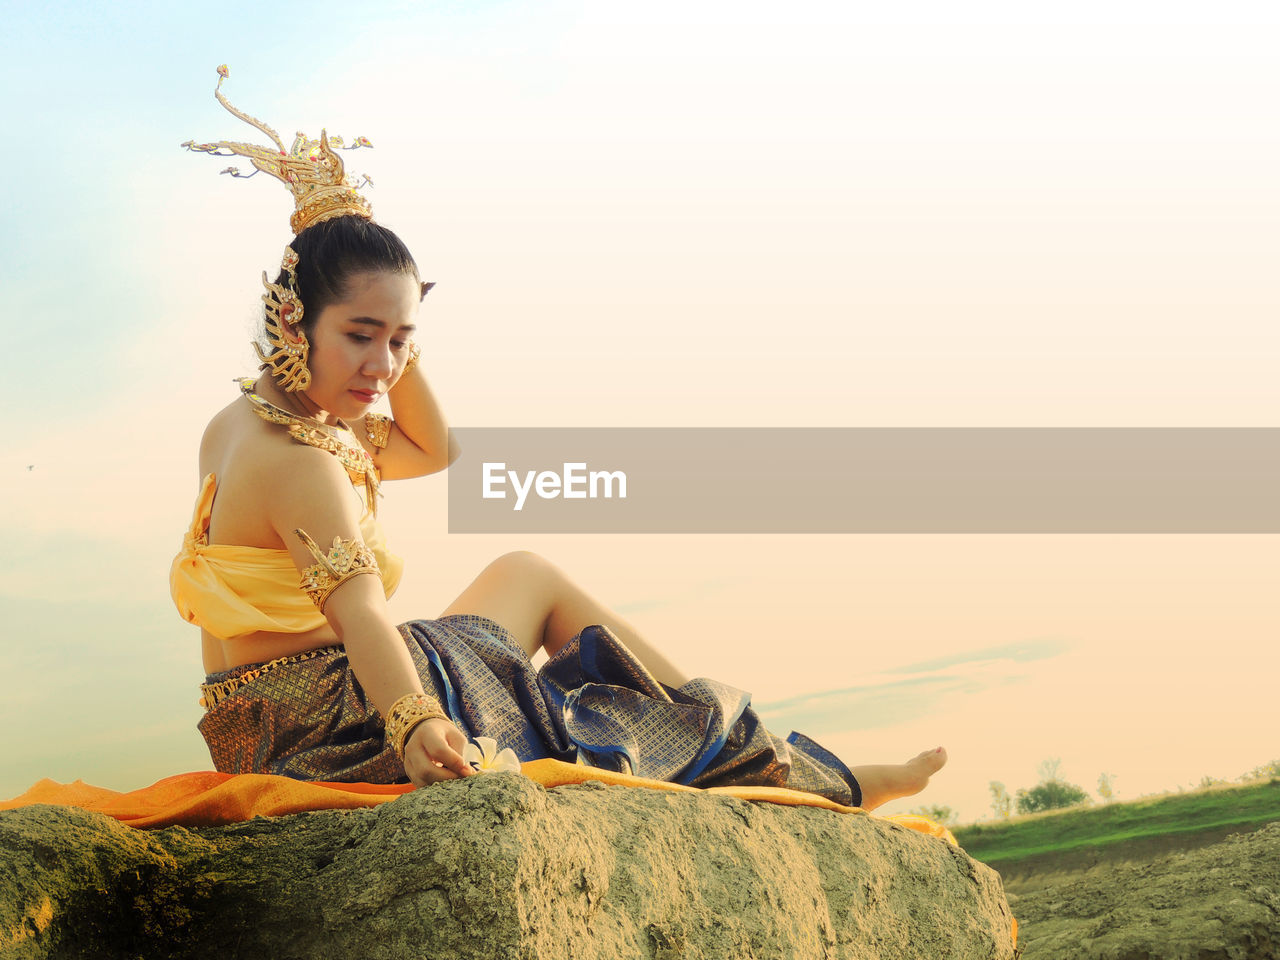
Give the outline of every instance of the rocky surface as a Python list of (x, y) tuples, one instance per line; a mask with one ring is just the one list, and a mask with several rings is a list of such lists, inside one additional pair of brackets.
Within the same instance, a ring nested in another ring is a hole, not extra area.
[(1144, 864), (1117, 864), (1104, 871), (1093, 870), (1079, 879), (1055, 883), (1009, 898), (1019, 922), (1019, 939), (1025, 947), (1025, 960), (1280, 960), (1280, 823), (1274, 823), (1256, 832), (1236, 836), (1203, 848), (1156, 857)]
[(0, 813), (0, 956), (18, 958), (250, 957), (295, 958), (738, 958), (1013, 958), (1009, 911), (997, 874), (946, 843), (869, 816), (747, 802), (732, 798), (588, 784), (548, 790), (519, 775), (495, 774), (421, 789), (375, 809), (316, 812), (213, 828), (141, 831), (75, 808), (36, 806)]

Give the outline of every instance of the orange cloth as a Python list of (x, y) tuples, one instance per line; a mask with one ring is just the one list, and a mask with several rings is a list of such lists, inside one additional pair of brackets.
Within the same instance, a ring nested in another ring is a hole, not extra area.
[[(182, 548), (172, 563), (170, 575), (171, 595), (182, 617), (222, 639), (234, 639), (258, 632), (302, 633), (324, 626), (327, 621), (300, 586), (300, 572), (286, 549), (208, 543), (207, 533), (217, 486), (215, 474), (205, 476)], [(403, 561), (387, 549), (385, 536), (366, 504), (360, 523), (361, 539), (375, 554), (386, 595), (389, 599), (401, 580)], [(364, 499), (363, 484), (356, 491)]]
[[(317, 782), (263, 774), (231, 774), (209, 771), (175, 775), (139, 790), (123, 793), (77, 781), (66, 785), (44, 778), (16, 799), (0, 802), (0, 811), (35, 804), (69, 805), (102, 813), (137, 828), (155, 828), (176, 825), (195, 827), (240, 822), (258, 816), (278, 816), (314, 810), (364, 808), (387, 802), (412, 791), (413, 785)], [(780, 804), (813, 806), (845, 813), (860, 812), (858, 808), (843, 806), (821, 796), (782, 788), (760, 787), (717, 787), (706, 790), (547, 759), (522, 763), (523, 774), (549, 788), (595, 780), (608, 784), (676, 791), (712, 793)], [(948, 829), (921, 816), (900, 815), (887, 818), (917, 831), (957, 843)]]

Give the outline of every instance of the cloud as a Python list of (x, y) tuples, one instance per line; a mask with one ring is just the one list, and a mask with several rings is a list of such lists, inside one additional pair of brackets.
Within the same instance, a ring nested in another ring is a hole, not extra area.
[(1039, 640), (975, 650), (886, 670), (857, 686), (820, 691), (754, 707), (771, 728), (800, 730), (811, 735), (889, 727), (936, 712), (946, 700), (959, 696), (974, 696), (990, 690), (1025, 680), (1031, 673), (1026, 664), (1056, 657), (1070, 648), (1061, 640)]
[(960, 653), (891, 669), (885, 672), (891, 674), (917, 674), (930, 673), (967, 664), (1001, 661), (1022, 663), (1054, 657), (1066, 651), (1069, 647), (1064, 641), (1051, 639), (1028, 641)]

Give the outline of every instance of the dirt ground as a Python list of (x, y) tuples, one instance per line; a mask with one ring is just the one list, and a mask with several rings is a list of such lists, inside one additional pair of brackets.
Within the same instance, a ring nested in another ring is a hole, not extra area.
[(1097, 851), (1074, 852), (1065, 857), (1040, 857), (1002, 873), (1009, 901), (1017, 920), (1023, 960), (1264, 960), (1280, 959), (1280, 825), (1279, 821), (1249, 834), (1220, 830), (1183, 837), (1143, 839)]

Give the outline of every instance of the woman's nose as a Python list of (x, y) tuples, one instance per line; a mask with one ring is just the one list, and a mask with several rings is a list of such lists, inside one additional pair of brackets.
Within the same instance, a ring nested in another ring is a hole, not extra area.
[(369, 376), (375, 376), (381, 379), (389, 379), (394, 370), (394, 357), (389, 345), (374, 345), (366, 359), (363, 372)]

